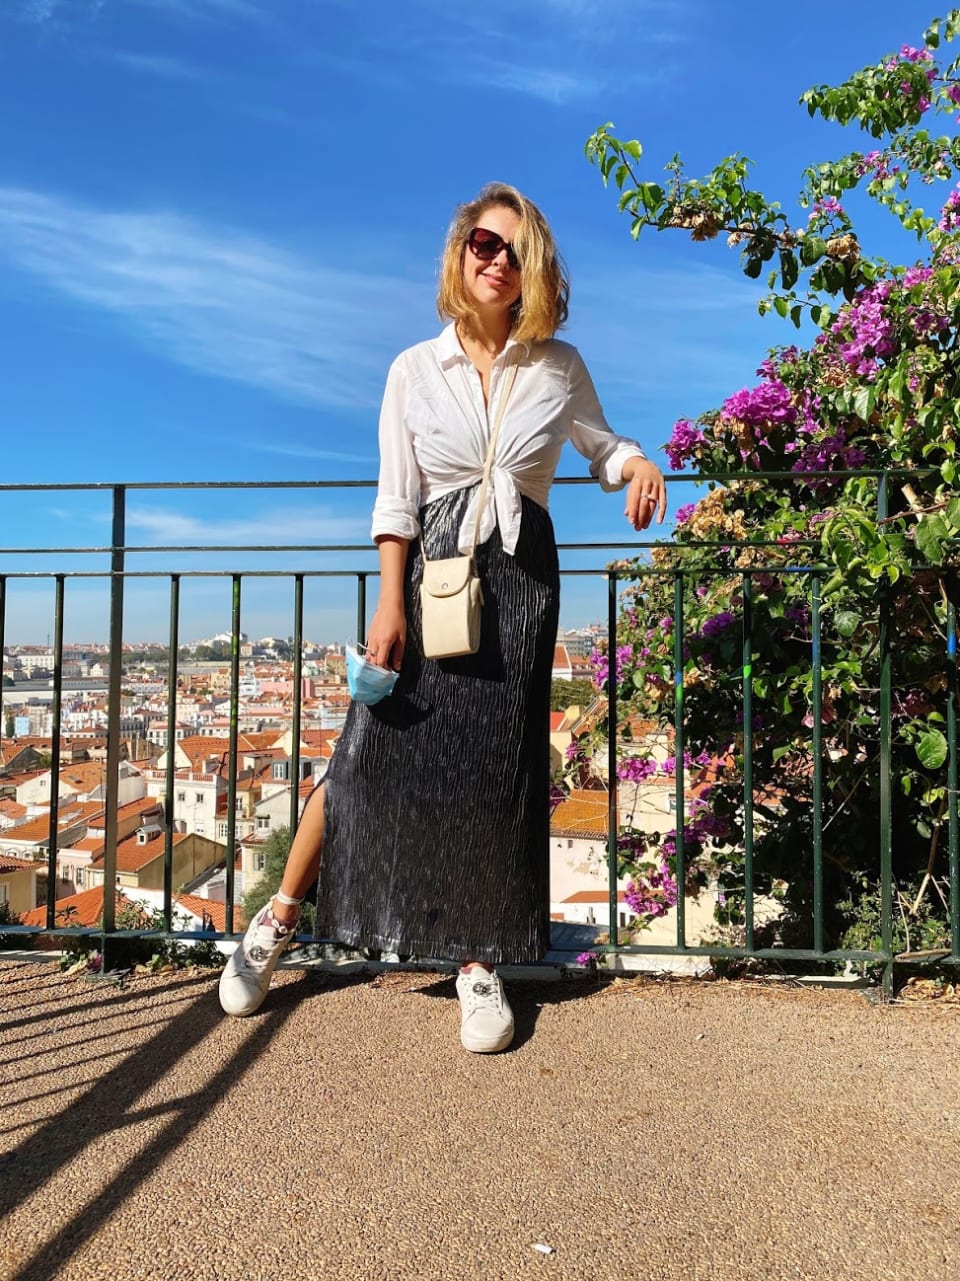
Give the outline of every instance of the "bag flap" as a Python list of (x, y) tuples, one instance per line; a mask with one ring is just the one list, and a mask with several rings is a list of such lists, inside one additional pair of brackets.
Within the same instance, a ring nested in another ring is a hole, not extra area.
[(455, 595), (464, 589), (471, 577), (473, 566), (472, 558), (467, 555), (453, 558), (437, 560), (424, 560), (423, 565), (423, 586), (430, 596), (445, 597)]

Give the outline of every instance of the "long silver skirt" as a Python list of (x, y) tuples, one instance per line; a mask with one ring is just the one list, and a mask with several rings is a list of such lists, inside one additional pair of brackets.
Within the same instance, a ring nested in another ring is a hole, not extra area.
[[(316, 938), (418, 956), (505, 963), (537, 960), (549, 947), (548, 861), (549, 847), (549, 695), (558, 617), (559, 573), (552, 523), (547, 512), (525, 498), (516, 556), (504, 553), (498, 531), (476, 551), (484, 594), (481, 643), (476, 655), (436, 661), (422, 658), (419, 588), (422, 570), (419, 546), (411, 544), (405, 580), (408, 638), (401, 672), (393, 694), (374, 707), (352, 704), (324, 783), (325, 835), (318, 889)], [(438, 498), (421, 511), (427, 554), (431, 559), (456, 555), (457, 532), (471, 491), (467, 489)]]

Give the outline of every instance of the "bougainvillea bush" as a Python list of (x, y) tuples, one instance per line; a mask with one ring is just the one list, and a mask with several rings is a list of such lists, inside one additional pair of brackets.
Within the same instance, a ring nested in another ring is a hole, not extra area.
[[(728, 477), (679, 511), (673, 541), (625, 569), (634, 580), (620, 620), (617, 657), (621, 725), (637, 717), (675, 724), (676, 577), (682, 571), (682, 628), (679, 643), (686, 775), (710, 779), (684, 817), (686, 891), (720, 885), (726, 937), (736, 942), (744, 908), (745, 742), (752, 747), (753, 868), (756, 893), (782, 900), (783, 915), (756, 939), (809, 949), (813, 937), (814, 751), (823, 768), (824, 946), (879, 947), (877, 898), (880, 863), (882, 677), (888, 668), (896, 948), (941, 947), (949, 937), (948, 886), (947, 704), (955, 676), (946, 642), (960, 530), (957, 448), (960, 354), (960, 60), (941, 56), (960, 30), (960, 9), (931, 24), (918, 46), (906, 45), (836, 87), (814, 87), (801, 100), (812, 114), (860, 130), (867, 143), (841, 158), (806, 169), (797, 201), (773, 203), (749, 185), (750, 162), (733, 155), (702, 179), (689, 179), (675, 157), (663, 183), (642, 180), (640, 143), (619, 141), (605, 125), (587, 143), (588, 156), (616, 187), (634, 239), (647, 229), (688, 232), (698, 242), (726, 238), (750, 278), (766, 277), (770, 291), (759, 307), (796, 326), (796, 342), (775, 348), (759, 367), (755, 384), (732, 392), (719, 407), (676, 423), (666, 449), (671, 468)], [(676, 895), (676, 831), (653, 840), (621, 836), (622, 873), (630, 877), (636, 928)], [(905, 263), (896, 266), (869, 255), (853, 219), (866, 194), (901, 223)], [(648, 766), (634, 745), (624, 745), (619, 772), (629, 780)], [(822, 683), (814, 683), (814, 615), (818, 608)], [(606, 685), (606, 655), (598, 657), (597, 685)], [(744, 613), (751, 619), (751, 644), (744, 650)]]

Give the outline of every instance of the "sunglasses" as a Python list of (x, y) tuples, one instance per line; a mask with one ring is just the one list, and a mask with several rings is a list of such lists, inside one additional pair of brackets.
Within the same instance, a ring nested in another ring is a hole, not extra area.
[(471, 250), (476, 257), (484, 261), (492, 261), (505, 249), (509, 266), (515, 270), (520, 270), (520, 264), (512, 245), (507, 243), (497, 234), (489, 230), (478, 227), (471, 232), (467, 242)]

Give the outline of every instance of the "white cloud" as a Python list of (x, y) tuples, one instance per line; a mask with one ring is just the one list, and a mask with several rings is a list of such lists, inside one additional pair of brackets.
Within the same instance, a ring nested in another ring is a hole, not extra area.
[(40, 25), (67, 26), (94, 18), (107, 8), (120, 9), (121, 3), (139, 5), (180, 19), (215, 21), (222, 20), (267, 21), (271, 16), (269, 7), (260, 0), (12, 0), (14, 18)]
[(757, 301), (764, 290), (739, 275), (735, 267), (726, 271), (696, 259), (687, 263), (631, 265), (613, 274), (608, 267), (596, 267), (574, 280), (572, 315), (576, 323), (572, 339), (581, 347), (598, 383), (618, 399), (684, 391), (690, 394), (692, 415), (710, 407), (709, 396), (729, 393), (731, 377), (750, 376), (768, 345), (790, 338), (757, 314)]
[(560, 70), (484, 58), (477, 60), (473, 66), (458, 68), (458, 76), (474, 82), (530, 95), (559, 105), (574, 99), (594, 96), (604, 88), (604, 81)]
[[(308, 61), (335, 68), (340, 74), (363, 77), (383, 84), (412, 58), (422, 75), (440, 83), (469, 83), (524, 94), (559, 106), (613, 90), (633, 90), (661, 83), (676, 75), (676, 67), (658, 65), (655, 50), (682, 42), (698, 0), (487, 0), (482, 6), (453, 5), (447, 0), (409, 0), (408, 7), (387, 8), (376, 25), (358, 28), (348, 54), (342, 48), (308, 49), (303, 55)], [(605, 68), (600, 75), (583, 72), (584, 65)]]
[(267, 15), (267, 7), (252, 0), (131, 0), (142, 6), (166, 11), (189, 18), (208, 18), (231, 17), (262, 19)]
[(21, 0), (19, 15), (26, 20), (40, 24), (50, 21), (61, 7), (63, 0)]
[(168, 546), (203, 546), (264, 545), (282, 549), (285, 544), (318, 544), (349, 541), (369, 542), (369, 516), (347, 517), (319, 510), (313, 504), (308, 508), (292, 509), (288, 506), (241, 519), (210, 520), (157, 507), (135, 506), (127, 512), (128, 539), (133, 542), (133, 531), (140, 531), (145, 545)]
[(169, 79), (200, 80), (209, 82), (211, 77), (209, 72), (178, 59), (160, 55), (154, 55), (128, 51), (111, 51), (104, 56), (110, 61), (137, 73), (143, 73)]
[(364, 454), (321, 449), (305, 446), (275, 444), (268, 442), (241, 442), (231, 438), (231, 443), (236, 447), (243, 447), (260, 452), (278, 456), (310, 460), (343, 462), (361, 464), (367, 466), (377, 466), (378, 460), (376, 453)]
[(288, 400), (333, 407), (370, 407), (378, 404), (388, 360), (408, 341), (412, 319), (422, 315), (426, 328), (431, 304), (429, 282), (321, 266), (263, 240), (229, 228), (209, 227), (176, 214), (99, 211), (27, 189), (0, 188), (0, 257), (43, 280), (51, 288), (121, 319), (132, 333), (186, 366), (260, 388)]

